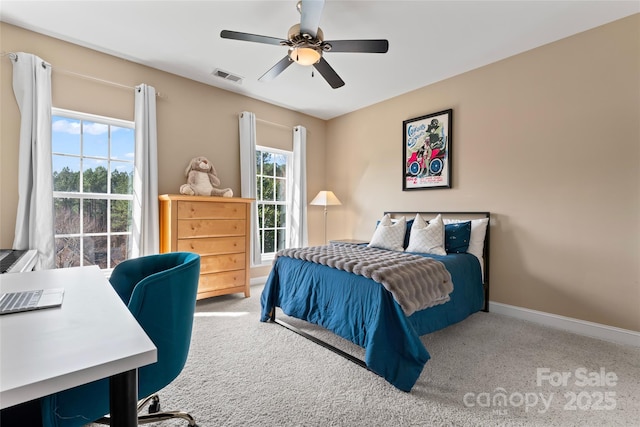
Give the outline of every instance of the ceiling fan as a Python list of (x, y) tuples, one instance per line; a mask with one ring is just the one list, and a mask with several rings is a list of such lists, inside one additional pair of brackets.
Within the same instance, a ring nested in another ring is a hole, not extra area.
[(328, 52), (378, 53), (386, 53), (388, 49), (388, 40), (337, 40), (325, 41), (323, 33), (319, 26), (320, 19), (324, 5), (324, 0), (300, 0), (296, 6), (301, 15), (300, 24), (295, 24), (289, 29), (287, 39), (283, 39), (234, 31), (222, 30), (220, 36), (223, 38), (275, 45), (288, 46), (288, 54), (258, 79), (260, 81), (268, 81), (275, 78), (294, 62), (304, 66), (312, 65), (334, 89), (342, 87), (345, 83), (324, 58), (323, 53)]

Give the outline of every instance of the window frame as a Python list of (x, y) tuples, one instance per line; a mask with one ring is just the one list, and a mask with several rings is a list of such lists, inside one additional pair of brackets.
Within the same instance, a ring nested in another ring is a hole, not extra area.
[[(104, 157), (84, 155), (83, 132), (80, 133), (80, 155), (65, 153), (54, 152), (52, 143), (51, 160), (53, 164), (54, 156), (68, 157), (80, 159), (79, 182), (78, 192), (72, 191), (53, 191), (52, 200), (59, 199), (79, 199), (79, 233), (54, 233), (54, 239), (68, 237), (80, 239), (80, 266), (96, 264), (85, 264), (84, 255), (84, 237), (107, 237), (106, 252), (106, 268), (100, 268), (108, 276), (114, 267), (111, 263), (111, 236), (129, 236), (126, 259), (128, 259), (131, 251), (131, 244), (134, 238), (134, 228), (133, 208), (131, 211), (130, 226), (128, 231), (112, 231), (111, 210), (111, 202), (117, 200), (126, 200), (133, 204), (134, 198), (133, 181), (132, 188), (131, 194), (111, 193), (111, 185), (112, 173), (111, 162), (115, 160), (124, 164), (130, 164), (135, 172), (135, 156), (131, 160), (117, 159), (111, 157), (111, 127), (126, 128), (135, 132), (135, 122), (55, 107), (51, 107), (51, 117), (62, 117), (73, 120), (85, 121), (102, 124), (109, 126), (109, 143), (106, 161), (108, 165), (107, 170), (107, 193), (85, 192), (83, 184), (84, 169), (83, 164), (84, 159), (105, 161)], [(106, 218), (106, 232), (85, 232), (83, 217), (85, 200), (107, 200)], [(135, 135), (134, 137), (134, 153), (135, 151)]]
[[(269, 201), (265, 202), (262, 198), (261, 189), (256, 185), (257, 192), (256, 197), (256, 209), (258, 216), (260, 211), (259, 204), (285, 205), (285, 227), (274, 227), (275, 230), (281, 229), (285, 229), (285, 248), (289, 248), (289, 242), (291, 218), (291, 203), (290, 199), (291, 189), (291, 181), (293, 161), (293, 153), (292, 151), (275, 148), (256, 144), (255, 148), (256, 152), (256, 159), (258, 152), (268, 152), (272, 154), (285, 156), (286, 160), (286, 172), (284, 177), (285, 181), (285, 202)], [(274, 260), (277, 249), (277, 242), (275, 252), (262, 252), (262, 240), (259, 244), (261, 252), (261, 260), (264, 265)], [(257, 223), (258, 236), (262, 236), (266, 227), (260, 227), (260, 217)], [(257, 180), (258, 176), (263, 176), (256, 167), (256, 176), (252, 179)], [(264, 218), (262, 222), (264, 226)]]

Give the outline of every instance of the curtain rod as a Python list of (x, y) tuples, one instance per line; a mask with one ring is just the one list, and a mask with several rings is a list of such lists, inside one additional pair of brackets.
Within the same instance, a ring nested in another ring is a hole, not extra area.
[[(56, 71), (58, 73), (69, 75), (92, 81), (124, 89), (131, 90), (136, 90), (136, 88), (134, 87), (119, 83), (79, 73), (61, 68), (52, 66), (53, 65), (43, 62), (43, 66), (48, 65), (51, 67), (52, 71)], [(13, 52), (2, 52), (1, 55), (3, 57), (8, 56), (11, 60), (15, 61), (19, 60), (17, 54)], [(156, 92), (156, 97), (166, 99), (167, 97), (159, 92)]]
[[(273, 126), (280, 127), (284, 128), (288, 130), (294, 130), (297, 126), (293, 127), (277, 123), (262, 119), (256, 117), (256, 121), (259, 122)], [(307, 134), (311, 134), (312, 133), (308, 128), (307, 130)]]
[[(293, 127), (273, 122), (263, 119), (257, 118), (256, 116), (256, 122), (262, 122), (262, 123), (278, 127), (280, 127), (284, 128), (288, 130), (294, 130), (296, 126)], [(307, 128), (307, 133), (309, 134), (311, 133)], [(240, 117), (242, 117), (242, 113), (240, 113)]]
[(259, 122), (270, 125), (284, 128), (290, 130), (294, 129), (293, 128), (289, 126), (273, 122), (262, 119), (256, 117), (256, 121)]

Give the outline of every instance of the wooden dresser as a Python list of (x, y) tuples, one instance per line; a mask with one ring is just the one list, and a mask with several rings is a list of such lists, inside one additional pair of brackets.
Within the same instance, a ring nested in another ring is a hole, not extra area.
[(185, 251), (198, 253), (201, 257), (201, 271), (198, 290), (198, 299), (228, 294), (243, 292), (246, 298), (250, 296), (250, 253), (250, 224), (252, 199), (177, 195), (159, 195), (160, 241), (160, 252)]

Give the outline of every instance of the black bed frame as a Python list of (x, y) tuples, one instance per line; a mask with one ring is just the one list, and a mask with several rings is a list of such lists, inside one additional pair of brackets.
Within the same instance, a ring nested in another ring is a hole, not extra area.
[[(464, 217), (455, 219), (479, 219), (488, 218), (483, 250), (483, 257), (484, 263), (483, 267), (484, 273), (483, 281), (484, 297), (484, 305), (483, 312), (489, 312), (489, 288), (490, 244), (490, 229), (491, 223), (490, 212), (476, 212), (472, 211), (464, 212), (453, 211), (429, 212), (413, 212), (391, 211), (383, 213), (392, 216), (405, 215), (412, 215), (413, 218), (417, 214), (418, 214), (430, 217), (434, 217), (441, 213), (444, 218)], [(407, 218), (408, 220), (412, 218)]]
[[(477, 219), (488, 218), (489, 220), (487, 225), (484, 243), (483, 254), (484, 263), (483, 267), (484, 271), (484, 280), (483, 284), (484, 294), (484, 303), (483, 312), (489, 312), (489, 279), (490, 253), (489, 249), (490, 237), (490, 227), (491, 225), (490, 212), (441, 212), (415, 212), (389, 211), (383, 213), (392, 216), (405, 215), (409, 214), (413, 216), (417, 214), (434, 217), (439, 214), (442, 214), (444, 218), (458, 216), (469, 217), (469, 219)], [(276, 309), (275, 306), (270, 314), (270, 321), (306, 338), (315, 343), (320, 345), (368, 370), (370, 370), (364, 361), (292, 325), (288, 323), (276, 318)]]

